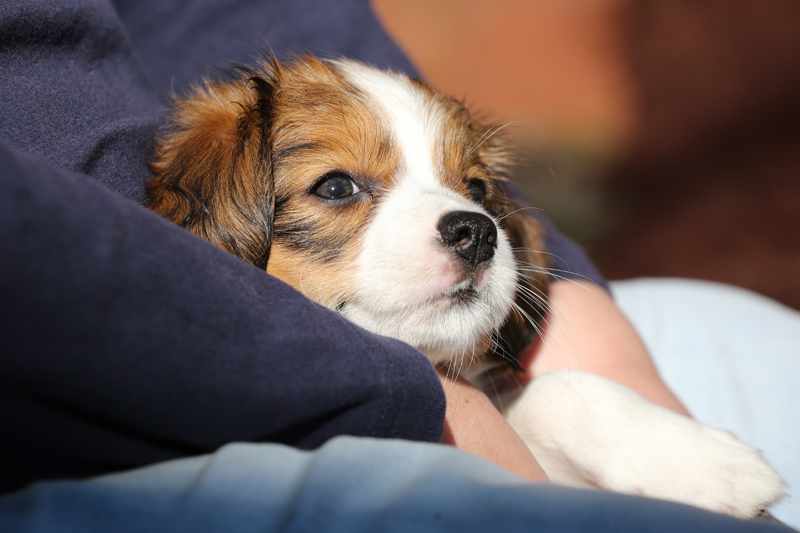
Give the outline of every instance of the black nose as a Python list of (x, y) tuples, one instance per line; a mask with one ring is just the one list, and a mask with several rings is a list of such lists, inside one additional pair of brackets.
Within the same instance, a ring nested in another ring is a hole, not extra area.
[(497, 246), (497, 229), (493, 221), (488, 217), (477, 212), (461, 211), (454, 211), (443, 216), (438, 225), (438, 229), (441, 235), (443, 243), (450, 248), (470, 266), (475, 267), (484, 261), (491, 259)]

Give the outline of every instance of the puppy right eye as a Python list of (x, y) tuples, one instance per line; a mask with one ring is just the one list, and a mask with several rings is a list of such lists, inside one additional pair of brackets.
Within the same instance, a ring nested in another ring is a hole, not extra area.
[(337, 173), (328, 176), (317, 184), (313, 191), (318, 196), (329, 199), (338, 199), (352, 196), (362, 190), (357, 185), (348, 175)]
[(482, 180), (476, 179), (470, 179), (467, 185), (468, 191), (474, 202), (480, 205), (484, 205), (485, 203), (487, 191), (486, 190), (486, 184)]

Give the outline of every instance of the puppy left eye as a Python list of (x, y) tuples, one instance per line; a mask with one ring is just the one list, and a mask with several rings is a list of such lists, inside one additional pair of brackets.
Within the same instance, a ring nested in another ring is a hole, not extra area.
[(314, 189), (314, 194), (329, 199), (337, 199), (351, 196), (362, 191), (351, 178), (344, 174), (337, 174), (330, 175), (319, 183)]
[(484, 205), (486, 197), (486, 187), (485, 183), (481, 180), (477, 179), (471, 179), (467, 184), (468, 191), (473, 200), (480, 205)]

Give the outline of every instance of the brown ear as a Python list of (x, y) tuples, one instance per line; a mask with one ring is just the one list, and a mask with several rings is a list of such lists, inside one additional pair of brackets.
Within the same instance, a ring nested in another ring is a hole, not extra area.
[(509, 237), (518, 267), (519, 278), (515, 303), (517, 307), (512, 311), (508, 321), (500, 330), (500, 337), (493, 355), (508, 362), (519, 369), (518, 355), (540, 334), (547, 310), (548, 284), (547, 267), (549, 263), (543, 245), (544, 229), (533, 217), (525, 213), (519, 206), (512, 202), (507, 209), (510, 214), (503, 219), (504, 229)]
[(265, 269), (269, 257), (275, 199), (272, 182), (270, 147), (271, 104), (276, 84), (274, 72), (258, 72), (241, 69), (239, 77), (221, 82), (208, 82), (187, 98), (175, 103), (156, 145), (155, 158), (151, 166), (154, 176), (148, 186), (148, 207), (197, 235), (261, 269)]

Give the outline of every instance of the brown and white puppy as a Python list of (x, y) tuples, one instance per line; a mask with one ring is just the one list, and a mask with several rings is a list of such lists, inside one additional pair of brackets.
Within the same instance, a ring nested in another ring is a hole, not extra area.
[[(267, 271), (368, 330), (405, 341), (423, 351), (437, 364), (484, 355), (490, 347), (513, 354), (529, 339), (546, 303), (545, 263), (537, 223), (509, 201), (500, 186), (511, 163), (509, 154), (491, 129), (479, 124), (460, 103), (404, 76), (368, 68), (351, 61), (324, 62), (311, 56), (283, 64), (273, 60), (226, 81), (207, 84), (174, 108), (169, 125), (158, 146), (150, 188), (150, 208), (235, 255)], [(516, 305), (517, 309), (502, 345), (492, 342)], [(525, 277), (518, 276), (520, 265), (530, 269)]]
[[(539, 225), (507, 198), (501, 186), (513, 161), (496, 130), (477, 122), (462, 104), (415, 80), (348, 60), (324, 61), (308, 56), (282, 63), (270, 58), (255, 69), (241, 68), (225, 81), (208, 82), (175, 105), (157, 145), (148, 207), (194, 233), (292, 285), (311, 298), (373, 332), (401, 339), (425, 352), (435, 364), (460, 369), (481, 358), (507, 359), (530, 343), (546, 312), (546, 263)], [(553, 480), (577, 486), (598, 487), (680, 501), (740, 516), (752, 516), (781, 497), (782, 481), (756, 451), (727, 433), (702, 425), (654, 405), (616, 383), (579, 372), (560, 371), (535, 379), (507, 409), (506, 415)]]

